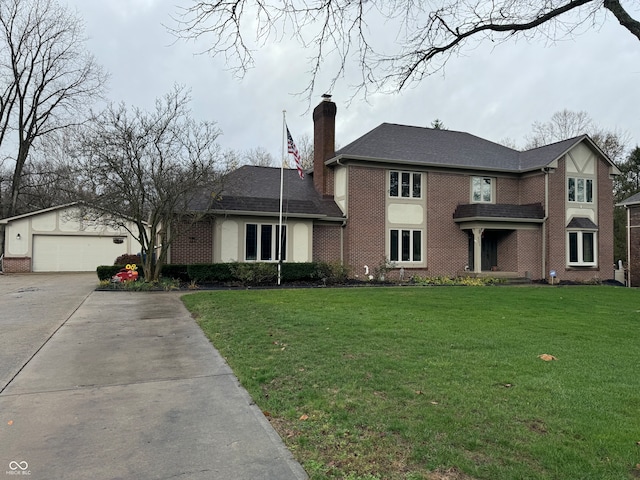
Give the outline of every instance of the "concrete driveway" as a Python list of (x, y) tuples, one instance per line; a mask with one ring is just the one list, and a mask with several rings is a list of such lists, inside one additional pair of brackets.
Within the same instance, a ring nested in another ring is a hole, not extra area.
[(30, 479), (176, 479), (305, 479), (306, 474), (287, 449), (184, 307), (177, 293), (92, 292), (96, 282), (95, 275), (66, 275), (0, 275), (0, 475), (15, 476), (29, 474)]

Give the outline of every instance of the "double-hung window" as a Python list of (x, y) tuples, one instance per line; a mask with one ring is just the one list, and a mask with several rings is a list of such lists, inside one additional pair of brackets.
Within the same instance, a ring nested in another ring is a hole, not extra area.
[(568, 266), (597, 266), (597, 236), (595, 231), (569, 231), (567, 240), (568, 246)]
[(490, 177), (472, 177), (471, 181), (472, 193), (471, 197), (473, 203), (493, 203), (493, 197), (494, 179)]
[(389, 171), (389, 194), (391, 197), (412, 198), (421, 198), (422, 194), (422, 174), (417, 172), (393, 171)]
[(593, 203), (593, 179), (588, 178), (568, 177), (567, 182), (568, 202), (588, 203)]
[[(245, 261), (279, 261), (279, 245), (278, 236), (280, 230), (279, 225), (265, 224), (247, 224), (245, 231)], [(286, 260), (286, 226), (283, 226), (282, 245), (282, 255), (283, 261)]]
[(393, 262), (422, 262), (422, 230), (400, 229), (390, 229), (390, 252), (389, 259)]

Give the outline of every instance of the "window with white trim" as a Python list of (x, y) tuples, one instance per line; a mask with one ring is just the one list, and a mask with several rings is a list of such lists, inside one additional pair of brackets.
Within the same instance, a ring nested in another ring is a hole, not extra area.
[(422, 230), (400, 229), (390, 229), (390, 246), (389, 259), (393, 262), (422, 262)]
[(421, 198), (422, 184), (422, 174), (418, 172), (394, 171), (389, 171), (389, 194), (391, 197), (412, 198)]
[(595, 231), (569, 231), (567, 234), (567, 262), (569, 266), (597, 266), (597, 236)]
[[(278, 253), (279, 245), (278, 239), (279, 229), (279, 225), (267, 224), (246, 224), (245, 233), (245, 261), (279, 261)], [(282, 255), (283, 261), (286, 260), (286, 226), (283, 226), (282, 249)]]
[(588, 203), (593, 203), (593, 179), (589, 178), (568, 177), (567, 186), (568, 200), (569, 202)]
[(471, 181), (472, 183), (472, 193), (471, 197), (473, 203), (493, 203), (493, 193), (494, 179), (490, 177), (472, 177)]

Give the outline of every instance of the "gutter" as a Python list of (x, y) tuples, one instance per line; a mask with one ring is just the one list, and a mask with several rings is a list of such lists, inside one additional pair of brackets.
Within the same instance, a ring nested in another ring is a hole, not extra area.
[[(227, 216), (231, 216), (235, 215), (240, 216), (263, 217), (270, 217), (277, 216), (279, 212), (265, 212), (237, 210), (210, 210), (205, 213), (212, 213)], [(291, 212), (286, 212), (287, 218), (314, 219), (328, 221), (343, 222), (345, 217), (333, 217), (325, 215), (313, 214), (307, 214)]]
[(543, 218), (522, 218), (514, 217), (516, 218), (504, 217), (467, 217), (463, 218), (455, 218), (454, 221), (456, 223), (473, 222), (501, 222), (508, 223), (543, 223), (545, 219)]

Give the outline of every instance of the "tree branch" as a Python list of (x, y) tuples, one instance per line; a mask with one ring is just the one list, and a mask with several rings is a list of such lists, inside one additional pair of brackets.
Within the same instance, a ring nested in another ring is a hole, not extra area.
[(622, 6), (618, 0), (604, 0), (604, 8), (608, 9), (617, 18), (621, 25), (631, 32), (635, 36), (640, 40), (640, 22), (632, 18)]

